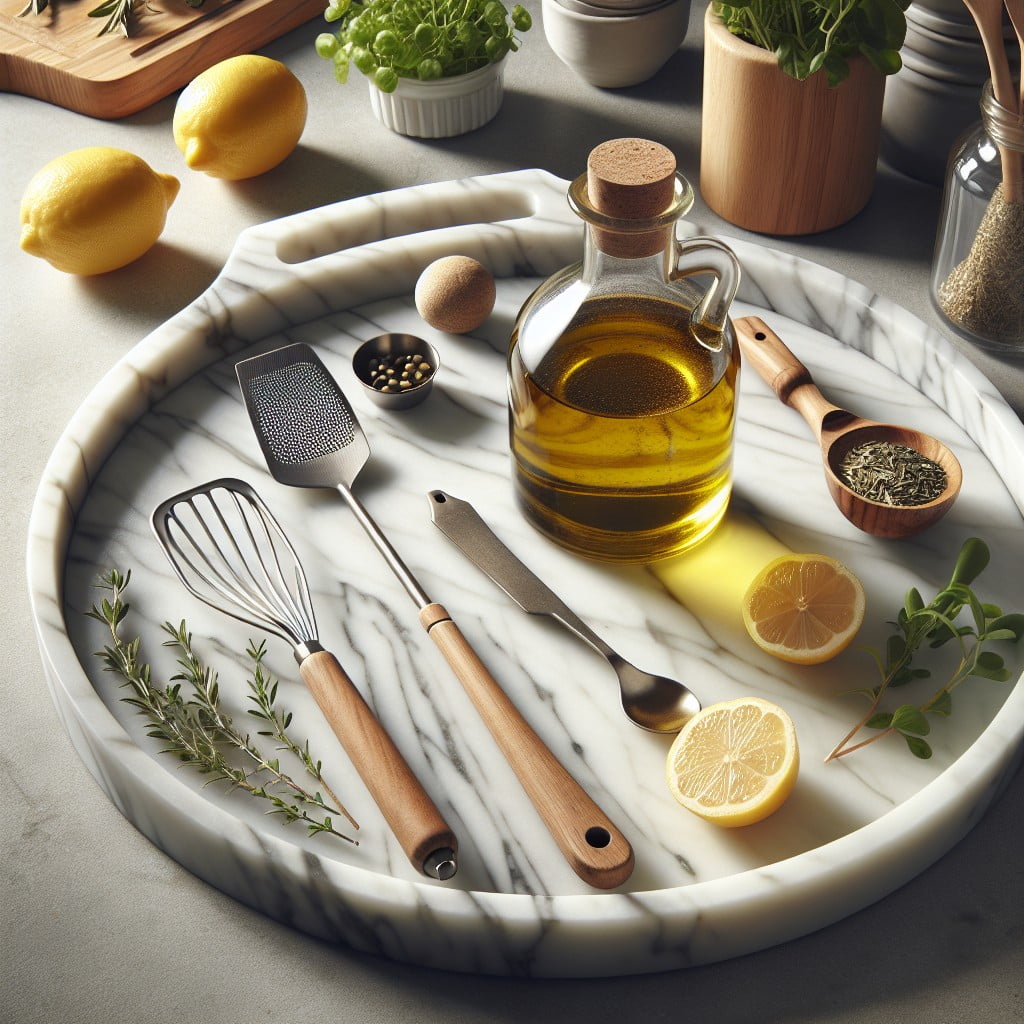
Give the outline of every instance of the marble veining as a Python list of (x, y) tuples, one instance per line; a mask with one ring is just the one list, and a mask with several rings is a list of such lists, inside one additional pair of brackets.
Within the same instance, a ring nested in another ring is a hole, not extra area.
[[(55, 705), (76, 749), (116, 806), (149, 838), (183, 866), (236, 898), (300, 930), (390, 957), (448, 969), (531, 976), (636, 974), (738, 955), (821, 927), (885, 895), (928, 865), (969, 829), (1019, 760), (1024, 714), (1022, 686), (972, 681), (953, 718), (935, 729), (932, 761), (914, 761), (894, 741), (827, 766), (821, 759), (860, 712), (847, 691), (866, 682), (868, 657), (851, 651), (819, 669), (795, 669), (758, 652), (734, 622), (676, 598), (663, 572), (585, 563), (547, 543), (524, 522), (512, 503), (506, 433), (504, 350), (518, 306), (541, 279), (579, 256), (581, 228), (564, 203), (566, 183), (537, 170), (404, 189), (297, 215), (246, 231), (210, 290), (136, 346), (103, 380), (69, 424), (47, 467), (30, 523), (29, 582), (41, 652)], [(162, 620), (187, 618), (198, 650), (220, 670), (226, 705), (244, 718), (245, 643), (257, 632), (195, 602), (176, 581), (149, 531), (150, 510), (173, 493), (220, 476), (239, 476), (254, 485), (285, 527), (307, 571), (322, 641), (342, 662), (461, 838), (460, 871), (449, 884), (430, 883), (411, 868), (299, 680), (287, 644), (270, 639), (268, 665), (281, 680), (280, 700), (326, 766), (331, 785), (361, 823), (357, 848), (283, 827), (241, 798), (174, 767), (91, 654), (102, 641), (100, 625), (85, 617), (98, 570), (132, 568), (131, 620), (158, 672), (174, 671), (158, 630)], [(894, 544), (866, 536), (839, 517), (824, 488), (817, 445), (800, 416), (781, 405), (752, 371), (742, 373), (733, 510), (780, 544), (832, 554), (854, 567), (869, 593), (864, 642), (878, 644), (908, 585), (930, 591), (944, 581), (962, 539), (979, 533), (1001, 554), (984, 576), (984, 597), (1016, 608), (1024, 505), (1024, 429), (993, 387), (940, 337), (898, 306), (825, 269), (775, 250), (735, 241), (745, 275), (733, 315), (761, 314), (802, 358), (830, 399), (868, 417), (904, 422), (943, 438), (964, 464), (965, 489), (949, 517), (922, 537)], [(235, 360), (297, 340), (313, 344), (350, 398), (372, 453), (354, 488), (432, 598), (442, 603), (542, 738), (629, 838), (638, 856), (632, 879), (612, 894), (590, 889), (569, 869), (447, 666), (417, 623), (416, 609), (335, 492), (283, 488), (268, 475), (234, 381)], [(662, 781), (668, 738), (642, 733), (622, 716), (614, 676), (601, 658), (552, 623), (524, 615), (432, 526), (426, 494), (437, 487), (473, 502), (498, 534), (615, 648), (644, 668), (686, 679), (705, 703), (753, 692), (785, 705), (796, 721), (803, 755), (800, 780), (789, 802), (767, 822), (739, 832), (718, 831), (675, 806)], [(386, 330), (419, 332), (438, 348), (443, 366), (427, 403), (397, 416), (368, 403), (353, 377), (349, 358), (360, 341)], [(445, 335), (425, 327), (412, 305), (412, 287), (425, 264), (452, 251), (477, 256), (500, 278), (496, 310), (474, 338)]]

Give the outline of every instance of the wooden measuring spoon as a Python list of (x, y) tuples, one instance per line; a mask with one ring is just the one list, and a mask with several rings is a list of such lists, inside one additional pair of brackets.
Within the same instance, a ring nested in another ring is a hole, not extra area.
[(1005, 7), (1008, 14), (1017, 40), (1021, 63), (1021, 76), (1018, 93), (1018, 116), (1024, 119), (1024, 0), (1005, 0)]
[[(1013, 82), (1005, 41), (1003, 21), (1004, 5), (1003, 0), (964, 0), (965, 5), (975, 22), (984, 48), (990, 73), (993, 95), (998, 104), (1010, 112), (1020, 113), (1020, 98)], [(1020, 201), (1024, 187), (1024, 174), (1016, 154), (1004, 146), (999, 146), (1003, 168), (1004, 199), (1008, 202)]]
[[(743, 357), (771, 387), (783, 402), (799, 412), (816, 433), (822, 453), (826, 481), (833, 500), (844, 516), (859, 529), (881, 538), (901, 538), (920, 533), (940, 519), (950, 509), (963, 483), (961, 466), (951, 451), (934, 437), (902, 426), (876, 422), (853, 414), (828, 402), (814, 383), (808, 370), (759, 316), (734, 320), (734, 327)], [(863, 497), (842, 481), (839, 468), (848, 451), (869, 441), (886, 441), (911, 448), (939, 465), (946, 472), (946, 487), (939, 496), (925, 504), (910, 506), (891, 505)]]

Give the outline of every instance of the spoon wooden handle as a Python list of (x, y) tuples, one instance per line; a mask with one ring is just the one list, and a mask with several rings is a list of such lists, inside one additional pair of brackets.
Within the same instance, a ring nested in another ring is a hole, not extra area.
[(431, 603), (420, 610), (420, 620), (454, 671), (567, 861), (579, 877), (596, 888), (609, 889), (621, 884), (632, 874), (634, 854), (627, 840), (545, 745), (488, 671), (442, 605)]
[(827, 401), (815, 384), (808, 369), (760, 317), (752, 316), (735, 320), (733, 324), (743, 358), (773, 390), (782, 402), (796, 410), (812, 428), (820, 442), (823, 422), (830, 413), (850, 414)]
[[(1021, 98), (1013, 83), (1003, 30), (1004, 0), (963, 0), (976, 25), (987, 57), (993, 96), (998, 104), (1012, 114), (1020, 114)], [(1018, 151), (997, 142), (1002, 166), (1003, 197), (1006, 202), (1020, 202), (1024, 190), (1024, 164)], [(1008, 11), (1013, 7), (1013, 3), (1006, 3)]]
[[(1024, 65), (1024, 0), (1005, 0), (1005, 6), (1018, 43), (1022, 65)], [(1022, 66), (1018, 95), (1018, 114), (1024, 118), (1024, 66)]]

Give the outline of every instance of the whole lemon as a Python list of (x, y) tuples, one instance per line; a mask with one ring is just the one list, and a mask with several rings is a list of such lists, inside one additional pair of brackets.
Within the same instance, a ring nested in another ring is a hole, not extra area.
[(121, 149), (99, 146), (80, 149), (59, 156), (40, 169), (28, 184), (21, 203), (21, 249), (46, 260), (58, 270), (78, 275), (94, 275), (120, 268), (140, 257), (154, 244), (164, 228), (167, 211), (177, 195), (181, 184), (175, 176), (156, 172), (142, 158)]
[(278, 165), (294, 150), (303, 132), (307, 111), (306, 91), (293, 73), (281, 62), (259, 55), (248, 54), (229, 58), (214, 65), (194, 78), (177, 99), (173, 121), (173, 136), (190, 168), (218, 178), (237, 180), (259, 175)]

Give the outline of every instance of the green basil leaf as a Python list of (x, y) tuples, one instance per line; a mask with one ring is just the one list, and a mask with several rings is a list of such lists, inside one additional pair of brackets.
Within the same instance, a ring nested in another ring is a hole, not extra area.
[(951, 583), (967, 585), (971, 584), (988, 565), (990, 558), (989, 548), (980, 538), (972, 537), (967, 540), (962, 547), (952, 574)]
[(1024, 635), (1024, 614), (1018, 613), (1009, 613), (989, 621), (988, 628), (990, 635), (993, 630), (1000, 631), (1007, 630), (1012, 633), (1015, 642), (1019, 642)]
[(918, 708), (908, 704), (900, 707), (892, 715), (892, 726), (902, 733), (920, 736), (927, 735), (930, 731), (930, 726), (924, 714)]
[(920, 759), (926, 760), (932, 757), (932, 749), (928, 743), (919, 737), (906, 735), (904, 734), (905, 741), (912, 754)]
[(907, 615), (911, 615), (925, 607), (921, 593), (915, 588), (910, 588), (905, 596), (904, 607)]
[(885, 75), (897, 74), (902, 67), (902, 61), (899, 51), (895, 49), (861, 49), (865, 56), (875, 67)]

